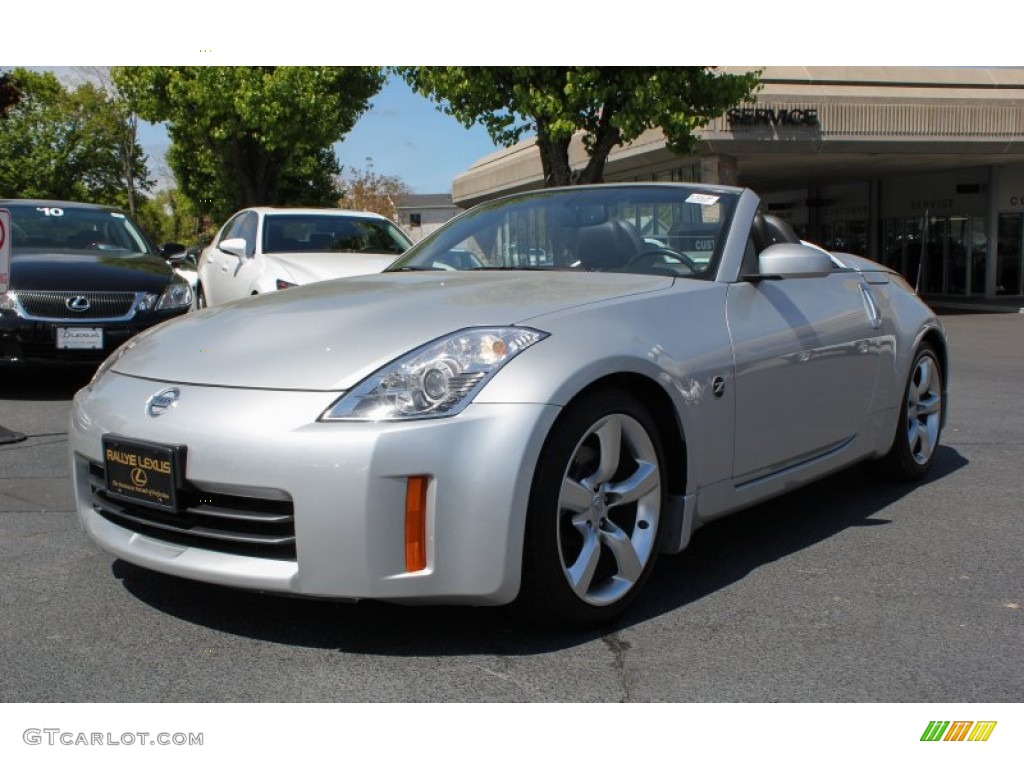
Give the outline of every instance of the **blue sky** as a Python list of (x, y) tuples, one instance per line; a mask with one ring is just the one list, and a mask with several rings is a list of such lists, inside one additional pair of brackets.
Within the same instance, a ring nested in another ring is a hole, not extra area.
[[(469, 168), (478, 158), (497, 150), (483, 127), (464, 128), (453, 118), (438, 111), (433, 102), (412, 92), (401, 78), (391, 77), (353, 129), (335, 148), (341, 164), (348, 169), (365, 169), (371, 157), (374, 172), (400, 178), (416, 193), (449, 193), (454, 176)], [(162, 126), (143, 125), (140, 130), (140, 141), (150, 158), (154, 175), (167, 168), (159, 161), (168, 146), (168, 137)]]
[(481, 157), (497, 150), (484, 128), (477, 125), (467, 130), (453, 118), (438, 111), (434, 103), (416, 94), (399, 78), (392, 77), (374, 99), (372, 108), (361, 117), (351, 133), (335, 148), (343, 167), (365, 168), (367, 156), (372, 158), (375, 172), (399, 177), (417, 193), (450, 192), (453, 178)]

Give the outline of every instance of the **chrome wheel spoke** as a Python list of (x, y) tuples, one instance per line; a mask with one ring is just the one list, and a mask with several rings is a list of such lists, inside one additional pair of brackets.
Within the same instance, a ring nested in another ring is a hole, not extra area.
[(940, 413), (941, 401), (940, 396), (932, 394), (927, 398), (919, 403), (917, 413), (920, 415), (926, 416)]
[(579, 482), (569, 477), (565, 477), (562, 482), (559, 500), (559, 507), (576, 513), (585, 512), (590, 508), (592, 497), (592, 492)]
[(621, 418), (617, 415), (611, 415), (593, 432), (598, 439), (600, 453), (598, 470), (586, 481), (592, 488), (612, 478), (619, 466), (622, 437), (622, 429)]
[(590, 588), (600, 557), (600, 545), (597, 537), (591, 529), (577, 527), (583, 534), (583, 546), (576, 560), (566, 571), (566, 575), (573, 591), (582, 598), (585, 597)]
[(922, 396), (926, 397), (933, 391), (934, 367), (929, 359), (925, 358), (920, 361), (918, 369), (920, 376), (920, 382), (917, 388), (918, 392), (918, 401)]
[(606, 545), (616, 561), (618, 577), (632, 583), (638, 579), (643, 569), (643, 565), (630, 537), (621, 528), (606, 520), (598, 534), (602, 542)]
[(913, 451), (917, 460), (924, 463), (931, 455), (934, 448), (933, 440), (931, 432), (928, 428), (922, 426), (917, 430), (918, 450)]
[(920, 423), (915, 418), (911, 418), (908, 427), (908, 444), (912, 453), (916, 454), (917, 452), (916, 447), (918, 443), (920, 432), (922, 431)]
[(656, 465), (650, 462), (638, 461), (636, 471), (628, 478), (622, 481), (605, 486), (605, 491), (608, 495), (608, 506), (614, 506), (634, 502), (659, 489), (660, 483), (659, 473)]

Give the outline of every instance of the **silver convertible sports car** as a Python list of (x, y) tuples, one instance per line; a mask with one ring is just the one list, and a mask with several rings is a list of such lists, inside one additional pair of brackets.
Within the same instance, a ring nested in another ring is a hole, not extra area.
[(77, 508), (89, 536), (114, 556), (150, 569), (211, 583), (312, 597), (490, 605), (512, 603), (537, 620), (583, 626), (613, 619), (638, 595), (660, 553), (680, 553), (700, 525), (858, 462), (895, 478), (920, 479), (934, 462), (946, 406), (947, 350), (943, 327), (899, 275), (860, 257), (831, 253), (799, 240), (788, 225), (763, 213), (756, 193), (742, 188), (633, 183), (547, 190), (508, 197), (474, 207), (410, 250), (384, 273), (317, 283), (187, 315), (137, 336), (113, 353), (75, 400), (69, 424)]

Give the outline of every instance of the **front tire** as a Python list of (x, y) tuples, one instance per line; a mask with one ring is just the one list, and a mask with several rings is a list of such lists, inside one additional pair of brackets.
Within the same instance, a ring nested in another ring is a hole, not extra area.
[(204, 309), (208, 306), (204, 289), (202, 283), (199, 283), (197, 287), (196, 298), (196, 309)]
[(913, 481), (922, 479), (929, 471), (934, 462), (940, 439), (944, 409), (943, 388), (943, 374), (938, 356), (933, 346), (925, 342), (917, 349), (904, 392), (899, 421), (891, 448), (884, 457), (867, 465), (872, 474), (889, 479)]
[(524, 545), (522, 584), (516, 607), (531, 619), (554, 625), (587, 626), (612, 621), (629, 606), (650, 576), (658, 552), (666, 498), (663, 451), (658, 430), (649, 413), (637, 399), (623, 391), (607, 390), (589, 395), (566, 410), (553, 427), (542, 452), (531, 491)]

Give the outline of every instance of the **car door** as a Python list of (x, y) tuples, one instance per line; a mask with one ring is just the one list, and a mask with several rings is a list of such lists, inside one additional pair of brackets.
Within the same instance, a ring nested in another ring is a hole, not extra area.
[(213, 305), (225, 302), (226, 291), (230, 276), (232, 263), (237, 264), (237, 257), (220, 250), (219, 245), (225, 240), (235, 237), (245, 212), (235, 215), (223, 226), (204, 255), (204, 263), (201, 269), (201, 277), (208, 304)]
[(730, 285), (725, 306), (734, 350), (736, 410), (734, 477), (741, 483), (846, 448), (864, 428), (872, 407), (882, 348), (877, 311), (869, 288), (856, 271), (836, 268), (831, 275), (735, 283)]
[[(218, 304), (248, 296), (255, 281), (256, 264), (255, 259), (258, 216), (254, 211), (243, 211), (230, 220), (223, 230), (210, 254), (209, 283), (206, 289), (209, 304)], [(219, 247), (222, 242), (237, 238), (245, 239), (246, 244), (245, 255), (241, 256), (224, 251)]]

